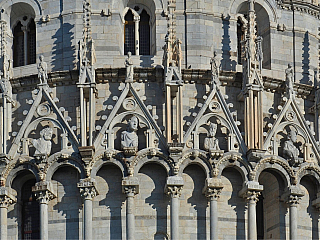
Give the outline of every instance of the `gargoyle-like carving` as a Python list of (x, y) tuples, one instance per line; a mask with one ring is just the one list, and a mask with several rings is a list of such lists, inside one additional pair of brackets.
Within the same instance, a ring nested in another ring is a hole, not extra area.
[(125, 61), (126, 73), (126, 77), (125, 82), (133, 82), (134, 69), (133, 68), (133, 62), (131, 58), (131, 52), (128, 52), (128, 57)]
[(283, 157), (288, 160), (290, 164), (294, 166), (298, 165), (302, 163), (303, 159), (299, 158), (300, 150), (293, 144), (297, 142), (297, 134), (295, 130), (291, 129), (289, 133), (287, 135), (287, 141), (285, 141), (283, 149)]
[(40, 81), (41, 84), (47, 84), (48, 75), (47, 74), (47, 64), (48, 63), (44, 62), (44, 56), (42, 55), (40, 55), (39, 58), (40, 61), (37, 67), (38, 71), (38, 77)]
[(210, 125), (208, 135), (205, 139), (204, 144), (204, 149), (209, 151), (213, 151), (220, 150), (219, 145), (219, 140), (215, 137), (217, 129), (217, 124), (213, 123), (210, 123)]
[(32, 143), (36, 150), (34, 155), (36, 156), (39, 155), (46, 155), (46, 156), (50, 155), (52, 143), (51, 142), (52, 137), (53, 133), (53, 129), (49, 127), (45, 127), (47, 128), (42, 129), (40, 133), (40, 138), (38, 139), (34, 139), (32, 142)]
[(132, 116), (128, 122), (127, 130), (122, 132), (121, 135), (121, 147), (122, 149), (129, 148), (137, 148), (138, 146), (138, 136), (136, 132), (138, 129), (138, 119), (136, 116)]

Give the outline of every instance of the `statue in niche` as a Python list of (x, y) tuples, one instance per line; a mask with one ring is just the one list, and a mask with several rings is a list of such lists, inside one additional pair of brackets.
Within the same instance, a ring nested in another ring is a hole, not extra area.
[(121, 135), (121, 148), (124, 149), (129, 148), (133, 148), (137, 149), (138, 145), (138, 136), (136, 132), (137, 132), (138, 128), (138, 118), (135, 116), (134, 116), (129, 119), (127, 127), (127, 130), (122, 132)]
[(47, 64), (48, 63), (44, 62), (44, 57), (45, 56), (41, 55), (39, 57), (40, 62), (39, 62), (37, 67), (38, 71), (38, 77), (40, 81), (40, 84), (47, 84), (48, 75), (47, 74)]
[(218, 83), (219, 79), (219, 70), (220, 66), (219, 62), (217, 58), (217, 53), (218, 52), (214, 51), (214, 54), (210, 61), (211, 69), (211, 78), (212, 84), (213, 82)]
[(125, 82), (133, 82), (134, 69), (133, 68), (133, 62), (131, 58), (131, 52), (128, 52), (127, 56), (129, 57), (125, 60), (126, 73), (126, 77)]
[(299, 158), (300, 151), (299, 150), (294, 144), (297, 142), (297, 132), (293, 129), (291, 129), (289, 133), (287, 135), (287, 141), (285, 141), (283, 149), (283, 157), (288, 160), (290, 164), (295, 166), (301, 164), (303, 159)]
[(46, 156), (50, 155), (51, 149), (52, 144), (51, 141), (53, 134), (53, 129), (49, 127), (46, 127), (40, 131), (40, 138), (38, 139), (33, 139), (32, 143), (36, 150), (34, 155), (36, 156), (39, 155), (46, 155)]
[(210, 151), (210, 152), (215, 151), (216, 151), (220, 150), (219, 145), (219, 140), (215, 137), (217, 129), (217, 124), (213, 123), (210, 123), (210, 125), (208, 135), (205, 139), (204, 144), (204, 149)]
[(292, 94), (294, 93), (293, 84), (293, 73), (294, 75), (293, 69), (291, 64), (289, 62), (288, 67), (285, 71), (286, 79), (286, 89), (287, 93)]

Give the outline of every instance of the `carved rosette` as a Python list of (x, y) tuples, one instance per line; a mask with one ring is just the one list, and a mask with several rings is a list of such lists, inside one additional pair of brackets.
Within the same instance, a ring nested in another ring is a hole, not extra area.
[(47, 189), (45, 190), (43, 190), (34, 192), (36, 199), (40, 204), (48, 204), (50, 200), (54, 199), (56, 197), (52, 192)]
[(167, 195), (169, 195), (173, 198), (178, 198), (180, 197), (182, 192), (183, 186), (179, 185), (170, 185), (172, 186), (168, 186), (166, 187), (167, 191), (167, 193), (166, 191)]
[(79, 183), (77, 185), (79, 189), (81, 197), (82, 197), (83, 201), (86, 200), (91, 200), (96, 196), (98, 195), (98, 192), (95, 186), (95, 182), (94, 179), (86, 178), (88, 179), (81, 179)]
[(7, 208), (12, 204), (16, 202), (9, 196), (7, 195), (0, 195), (0, 208)]

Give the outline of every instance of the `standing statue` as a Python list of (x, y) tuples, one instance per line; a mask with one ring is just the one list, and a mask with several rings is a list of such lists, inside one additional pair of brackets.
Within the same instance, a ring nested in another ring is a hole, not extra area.
[(138, 118), (135, 116), (134, 116), (129, 119), (127, 127), (127, 130), (122, 132), (121, 135), (121, 147), (122, 149), (127, 148), (137, 148), (138, 146), (138, 136), (136, 132), (137, 132), (138, 128)]
[(302, 159), (300, 158), (299, 157), (300, 152), (298, 148), (294, 145), (297, 141), (297, 132), (293, 129), (291, 129), (289, 133), (287, 135), (287, 141), (285, 141), (283, 149), (283, 157), (288, 160), (290, 164), (295, 166), (301, 163), (302, 163)]
[(293, 69), (291, 64), (289, 62), (288, 67), (285, 71), (286, 79), (286, 89), (287, 93), (292, 94), (294, 93), (293, 84), (293, 73), (294, 75)]
[(41, 55), (39, 57), (40, 62), (39, 62), (37, 67), (38, 69), (38, 77), (40, 81), (40, 84), (47, 84), (48, 75), (47, 74), (47, 64), (48, 63), (44, 62), (44, 57), (45, 56)]
[(46, 156), (50, 155), (51, 149), (52, 144), (51, 141), (53, 134), (53, 129), (49, 127), (46, 127), (40, 131), (40, 138), (38, 139), (33, 139), (32, 143), (36, 150), (34, 155), (46, 155)]
[(134, 69), (133, 68), (133, 62), (131, 58), (131, 52), (128, 52), (128, 57), (125, 61), (126, 73), (126, 77), (125, 82), (133, 82)]
[(219, 74), (220, 66), (219, 62), (217, 58), (217, 53), (215, 50), (213, 56), (210, 61), (211, 69), (211, 78), (212, 84), (213, 82), (218, 83), (219, 79)]
[(220, 150), (219, 145), (219, 140), (215, 137), (217, 129), (217, 124), (213, 123), (210, 123), (210, 125), (208, 135), (205, 139), (204, 144), (204, 149), (210, 151), (215, 151)]

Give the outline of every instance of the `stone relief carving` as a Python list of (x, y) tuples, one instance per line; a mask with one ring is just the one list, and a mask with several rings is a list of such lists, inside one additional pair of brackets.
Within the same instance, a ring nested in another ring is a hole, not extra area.
[(125, 60), (126, 73), (126, 77), (125, 82), (133, 82), (134, 69), (133, 68), (133, 62), (131, 58), (131, 52), (128, 52), (127, 56), (129, 57)]
[(217, 124), (213, 123), (210, 123), (210, 125), (208, 135), (205, 139), (204, 144), (204, 149), (210, 151), (215, 151), (220, 150), (219, 145), (219, 140), (215, 137), (217, 129)]
[(285, 70), (286, 80), (286, 90), (288, 94), (294, 94), (293, 83), (294, 79), (293, 78), (293, 73), (294, 75), (293, 69), (291, 64), (288, 64), (288, 68)]
[(39, 62), (37, 67), (38, 71), (38, 77), (40, 81), (40, 84), (47, 84), (48, 75), (47, 74), (47, 64), (48, 63), (44, 62), (44, 57), (45, 56), (41, 55), (39, 57), (40, 62)]
[(291, 165), (295, 166), (300, 164), (304, 161), (303, 160), (302, 158), (299, 158), (300, 151), (299, 150), (295, 145), (295, 144), (297, 141), (297, 134), (296, 130), (292, 129), (291, 129), (289, 133), (287, 135), (287, 141), (285, 141), (283, 148), (283, 157), (288, 160)]
[(33, 139), (32, 143), (36, 150), (34, 155), (37, 156), (42, 155), (46, 155), (46, 156), (50, 155), (52, 143), (51, 142), (52, 137), (53, 133), (53, 129), (49, 127), (45, 127), (47, 128), (42, 129), (40, 133), (40, 138), (38, 139)]
[(134, 117), (131, 117), (129, 121), (128, 120), (127, 130), (122, 132), (121, 135), (121, 147), (125, 152), (125, 154), (129, 154), (127, 155), (133, 154), (137, 151), (138, 145), (138, 136), (136, 132), (137, 132), (138, 128), (138, 119), (136, 116), (132, 116)]

